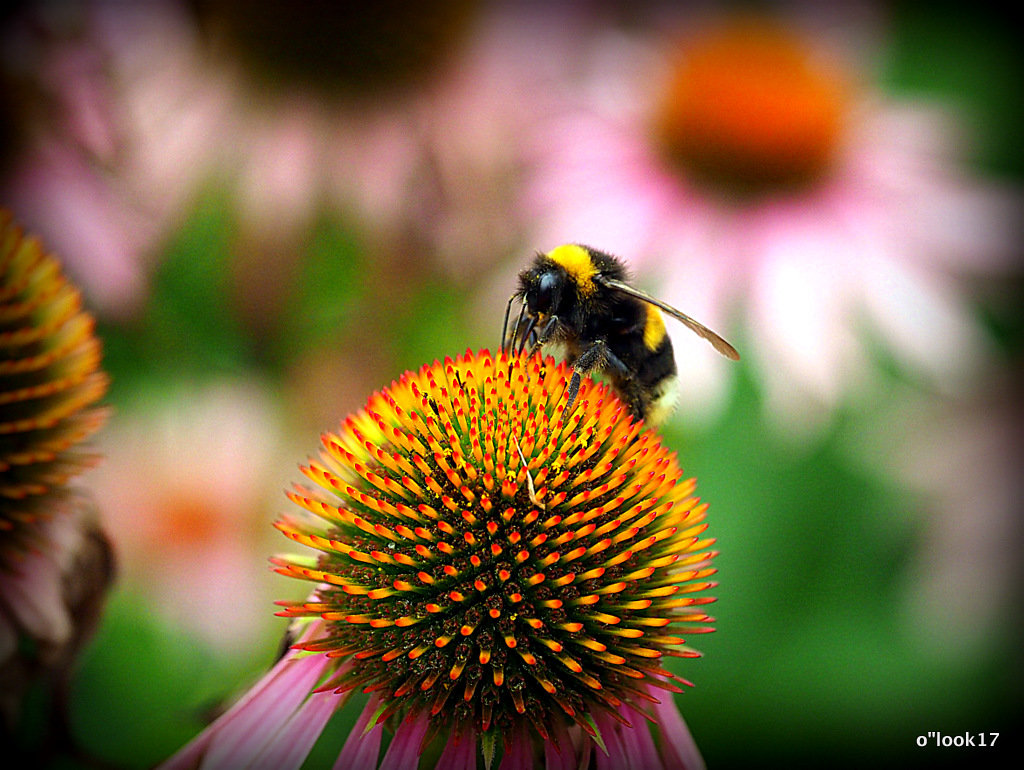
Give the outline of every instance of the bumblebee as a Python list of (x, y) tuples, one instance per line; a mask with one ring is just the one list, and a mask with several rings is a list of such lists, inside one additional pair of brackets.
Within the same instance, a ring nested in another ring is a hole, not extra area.
[[(624, 264), (618, 258), (584, 245), (566, 244), (544, 254), (538, 253), (530, 266), (518, 274), (518, 287), (508, 301), (503, 322), (502, 350), (523, 350), (529, 345), (531, 355), (541, 349), (558, 351), (573, 368), (562, 418), (567, 417), (579, 391), (581, 377), (595, 370), (603, 373), (635, 417), (655, 427), (666, 419), (675, 405), (678, 380), (671, 342), (666, 330), (663, 313), (668, 314), (711, 343), (720, 354), (737, 361), (739, 353), (719, 335), (678, 310), (629, 284)], [(517, 300), (522, 304), (514, 326), (508, 330), (512, 307)]]

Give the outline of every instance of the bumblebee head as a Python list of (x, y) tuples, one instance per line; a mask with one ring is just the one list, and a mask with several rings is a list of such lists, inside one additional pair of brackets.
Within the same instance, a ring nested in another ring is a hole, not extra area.
[[(536, 337), (535, 326), (546, 319), (551, 320), (559, 314), (563, 302), (572, 302), (572, 291), (565, 291), (571, 278), (564, 267), (551, 259), (549, 255), (537, 254), (533, 264), (519, 274), (517, 290), (510, 298), (506, 309), (502, 335), (502, 347), (519, 344), (520, 348)], [(509, 333), (509, 323), (512, 304), (517, 301), (522, 302), (519, 315)]]
[[(519, 342), (520, 346), (526, 345), (528, 340), (538, 338), (537, 325), (543, 323), (548, 331), (552, 329), (551, 324), (558, 320), (564, 325), (594, 298), (602, 288), (603, 268), (609, 265), (616, 276), (621, 269), (613, 258), (579, 244), (565, 244), (547, 253), (537, 253), (531, 266), (519, 273), (517, 290), (513, 293), (506, 308), (502, 339), (504, 345)], [(512, 304), (517, 301), (522, 303), (519, 315), (509, 334), (509, 323)], [(542, 338), (546, 332), (540, 332)]]
[(567, 277), (565, 270), (559, 266), (549, 263), (545, 265), (539, 265), (529, 271), (523, 282), (523, 298), (529, 315), (533, 316), (542, 315), (551, 315), (559, 307)]
[(563, 303), (574, 303), (574, 297), (587, 298), (595, 294), (598, 289), (596, 282), (602, 271), (597, 260), (614, 261), (611, 257), (598, 253), (588, 247), (577, 244), (564, 244), (545, 254), (538, 254), (532, 266), (520, 275), (520, 292), (530, 315), (543, 314), (547, 315), (558, 314), (563, 308)]

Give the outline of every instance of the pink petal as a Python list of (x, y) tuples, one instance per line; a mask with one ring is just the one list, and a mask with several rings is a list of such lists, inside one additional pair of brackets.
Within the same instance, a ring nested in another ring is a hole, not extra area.
[(397, 730), (380, 766), (380, 770), (409, 770), (417, 766), (421, 750), (421, 744), (429, 724), (429, 719), (423, 716), (410, 714), (401, 724)]
[(321, 655), (303, 655), (299, 657), (286, 657), (279, 662), (256, 688), (239, 704), (240, 708), (231, 710), (215, 723), (216, 733), (211, 742), (209, 751), (204, 761), (204, 767), (229, 767), (243, 766), (271, 744), (278, 734), (309, 696), (329, 660)]
[(333, 692), (320, 692), (310, 696), (299, 710), (295, 712), (286, 725), (279, 730), (272, 741), (253, 764), (252, 768), (266, 768), (266, 770), (277, 770), (298, 769), (303, 763), (333, 713), (344, 702), (344, 698)]
[(622, 727), (620, 723), (608, 716), (602, 714), (596, 717), (595, 721), (600, 732), (606, 751), (599, 751), (596, 756), (596, 764), (597, 770), (635, 770), (633, 763), (634, 758), (628, 754), (618, 732)]
[(379, 723), (366, 732), (367, 725), (376, 712), (379, 705), (379, 699), (371, 697), (350, 732), (342, 749), (333, 766), (333, 770), (361, 770), (365, 768), (376, 768), (383, 730), (383, 724)]
[(16, 567), (14, 572), (0, 574), (0, 584), (5, 603), (27, 633), (36, 639), (54, 644), (63, 644), (71, 634), (72, 626), (64, 601), (61, 570), (47, 554), (29, 553)]
[(972, 320), (967, 305), (949, 283), (924, 272), (916, 266), (892, 259), (877, 259), (870, 262), (872, 282), (879, 290), (872, 291), (866, 286), (864, 293), (868, 312), (901, 358), (934, 380), (933, 384), (948, 391), (964, 390), (981, 368), (986, 350), (984, 341)]
[(583, 762), (578, 761), (574, 744), (566, 727), (557, 721), (554, 725), (550, 725), (551, 737), (544, 745), (545, 753), (545, 770), (575, 770), (578, 767), (587, 765)]
[(509, 738), (506, 744), (506, 750), (498, 770), (533, 770), (534, 766), (531, 737), (525, 728), (520, 728)]
[(434, 770), (475, 770), (477, 766), (477, 744), (475, 735), (461, 735), (453, 732), (436, 765)]
[(705, 763), (690, 732), (677, 707), (674, 698), (666, 693), (654, 707), (654, 715), (658, 722), (662, 740), (660, 749), (665, 770), (704, 770)]
[(259, 754), (302, 705), (317, 682), (323, 669), (330, 661), (325, 656), (291, 654), (280, 661), (251, 689), (223, 715), (177, 753), (160, 766), (162, 770), (196, 767), (200, 759), (207, 768), (217, 767), (230, 768), (241, 766)]

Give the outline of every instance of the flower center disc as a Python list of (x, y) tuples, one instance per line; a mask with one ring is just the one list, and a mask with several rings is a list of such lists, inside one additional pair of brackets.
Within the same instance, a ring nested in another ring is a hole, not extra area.
[(228, 46), (261, 80), (262, 87), (272, 85), (313, 87), (320, 95), (338, 94), (378, 101), (386, 93), (399, 92), (422, 84), (439, 71), (463, 42), (472, 25), (477, 10), (475, 0), (446, 0), (427, 5), (389, 1), (366, 3), (307, 2), (299, 13), (291, 4), (260, 0), (198, 0), (195, 5), (202, 28), (216, 40)]
[(692, 175), (731, 192), (758, 193), (778, 188), (799, 187), (816, 179), (828, 170), (840, 142), (847, 99), (845, 85), (838, 71), (812, 56), (805, 44), (792, 33), (768, 21), (743, 17), (711, 30), (689, 43), (677, 58), (656, 121), (656, 130), (670, 159)]
[(106, 421), (106, 409), (94, 406), (107, 390), (107, 375), (101, 370), (101, 342), (93, 335), (94, 320), (84, 308), (79, 290), (67, 279), (56, 257), (46, 252), (37, 238), (25, 235), (8, 210), (0, 209), (0, 574), (30, 551), (52, 547), (39, 542), (40, 523), (61, 514), (69, 506), (66, 482), (90, 466), (99, 458), (82, 443)]
[(441, 725), (476, 733), (528, 724), (543, 738), (574, 723), (591, 731), (590, 714), (632, 706), (643, 710), (648, 686), (677, 689), (659, 660), (664, 656), (694, 657), (678, 634), (710, 631), (700, 607), (712, 599), (692, 595), (709, 587), (711, 540), (703, 539), (705, 506), (693, 495), (695, 480), (684, 478), (674, 456), (653, 433), (634, 421), (611, 391), (585, 378), (571, 416), (561, 420), (570, 369), (549, 359), (468, 354), (409, 373), (375, 395), (335, 433), (324, 435), (322, 457), (302, 470), (318, 489), (297, 488), (289, 497), (313, 516), (302, 520), (288, 516), (276, 524), (287, 537), (321, 552), (314, 560), (274, 559), (278, 572), (320, 584), (309, 602), (285, 603), (285, 615), (326, 620), (327, 635), (301, 647), (339, 659), (323, 687), (342, 693), (358, 688), (387, 704), (377, 721), (413, 712)]

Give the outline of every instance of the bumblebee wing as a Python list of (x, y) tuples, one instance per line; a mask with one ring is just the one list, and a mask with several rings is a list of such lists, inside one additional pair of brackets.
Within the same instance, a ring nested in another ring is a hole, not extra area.
[(629, 295), (655, 306), (682, 323), (692, 331), (709, 342), (722, 355), (732, 360), (739, 360), (740, 356), (734, 347), (719, 335), (684, 313), (662, 301), (628, 284), (618, 280), (605, 278), (601, 281), (605, 286)]

